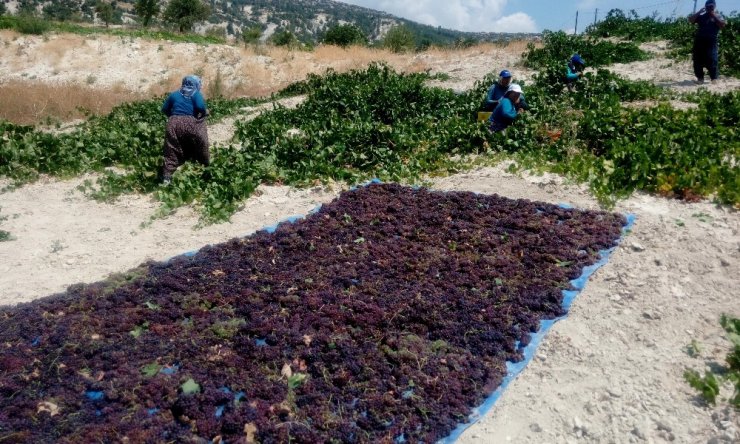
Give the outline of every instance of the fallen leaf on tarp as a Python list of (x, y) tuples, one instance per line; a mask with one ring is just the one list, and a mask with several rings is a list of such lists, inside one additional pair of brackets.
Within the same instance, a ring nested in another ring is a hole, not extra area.
[(197, 383), (191, 378), (184, 383), (183, 383), (181, 387), (183, 394), (192, 394), (200, 392), (200, 385)]
[(243, 433), (244, 431), (246, 442), (248, 444), (254, 444), (258, 441), (256, 441), (255, 436), (258, 430), (255, 424), (253, 423), (246, 423), (244, 426)]
[(295, 358), (292, 363), (293, 365), (297, 367), (299, 371), (304, 372), (308, 369), (307, 364), (305, 360), (301, 359)]
[(309, 376), (306, 374), (301, 373), (297, 373), (287, 378), (289, 379), (288, 380), (288, 388), (291, 390), (298, 388), (307, 378)]
[(146, 365), (141, 368), (140, 370), (143, 376), (150, 378), (158, 374), (162, 367), (162, 366), (155, 362)]
[(52, 417), (60, 413), (60, 407), (56, 404), (48, 401), (43, 401), (38, 404), (37, 409), (37, 413), (48, 412)]
[(288, 378), (290, 378), (292, 375), (292, 370), (290, 365), (286, 363), (286, 364), (283, 365), (281, 372), (281, 376)]

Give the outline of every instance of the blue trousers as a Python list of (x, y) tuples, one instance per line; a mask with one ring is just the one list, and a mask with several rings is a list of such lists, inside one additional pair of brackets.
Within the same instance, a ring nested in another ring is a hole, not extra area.
[(717, 41), (697, 38), (694, 42), (693, 53), (693, 65), (695, 76), (700, 81), (704, 79), (704, 69), (706, 68), (709, 72), (710, 79), (714, 80), (718, 78), (718, 48)]

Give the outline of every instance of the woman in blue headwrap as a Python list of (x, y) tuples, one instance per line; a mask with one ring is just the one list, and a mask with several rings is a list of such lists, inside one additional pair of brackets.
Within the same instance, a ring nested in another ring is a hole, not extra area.
[(200, 91), (201, 87), (201, 79), (193, 74), (183, 78), (181, 88), (171, 93), (164, 102), (162, 106), (162, 112), (168, 117), (164, 147), (164, 164), (162, 177), (163, 183), (168, 184), (175, 170), (187, 160), (195, 160), (207, 166), (209, 162), (209, 156), (208, 139), (206, 123), (207, 109), (206, 103)]
[(585, 67), (585, 62), (583, 58), (578, 54), (574, 54), (567, 63), (565, 81), (567, 87), (569, 91), (573, 91), (575, 84), (583, 75), (583, 71)]

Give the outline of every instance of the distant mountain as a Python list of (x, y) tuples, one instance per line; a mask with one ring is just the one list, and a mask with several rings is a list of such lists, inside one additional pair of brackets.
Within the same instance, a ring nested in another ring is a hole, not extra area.
[[(196, 24), (196, 32), (213, 32), (237, 39), (248, 30), (259, 28), (262, 33), (261, 39), (266, 40), (275, 33), (289, 31), (301, 42), (313, 44), (320, 42), (328, 29), (339, 24), (355, 24), (372, 42), (380, 40), (391, 27), (402, 24), (410, 28), (416, 37), (417, 46), (427, 46), (433, 44), (470, 43), (476, 41), (497, 41), (528, 36), (532, 34), (476, 33), (458, 31), (425, 25), (383, 12), (331, 0), (203, 0), (210, 4), (212, 13), (207, 22)], [(34, 10), (46, 16), (60, 20), (72, 20), (93, 21), (96, 0), (0, 0), (6, 3), (10, 12)], [(136, 0), (105, 0), (114, 6), (113, 22), (134, 22), (133, 5)], [(162, 11), (166, 6), (167, 0), (163, 0)]]
[(391, 26), (402, 24), (407, 26), (416, 34), (418, 44), (448, 44), (467, 40), (484, 41), (502, 40), (522, 35), (494, 33), (475, 33), (458, 31), (425, 25), (383, 12), (330, 0), (210, 0), (212, 15), (209, 21), (213, 24), (224, 26), (228, 34), (239, 34), (243, 30), (258, 26), (265, 31), (264, 38), (275, 32), (290, 31), (301, 41), (315, 43), (320, 41), (327, 29), (339, 24), (353, 24), (360, 28), (371, 41), (380, 40)]

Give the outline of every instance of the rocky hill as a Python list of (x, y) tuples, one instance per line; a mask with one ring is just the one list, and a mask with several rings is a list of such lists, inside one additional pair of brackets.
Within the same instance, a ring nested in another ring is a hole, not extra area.
[[(195, 30), (201, 33), (209, 32), (223, 35), (228, 39), (239, 39), (244, 31), (257, 28), (262, 32), (261, 39), (266, 40), (276, 33), (288, 31), (303, 43), (314, 44), (321, 41), (327, 29), (340, 24), (352, 24), (361, 29), (371, 42), (380, 40), (388, 29), (396, 25), (404, 25), (411, 29), (419, 46), (435, 44), (470, 43), (476, 41), (499, 41), (523, 37), (527, 34), (477, 33), (458, 31), (425, 25), (383, 12), (330, 0), (206, 0), (211, 9), (211, 15), (207, 21), (196, 25)], [(95, 2), (91, 0), (10, 0), (6, 9), (13, 14), (23, 10), (34, 11), (48, 17), (64, 20), (96, 21)], [(114, 7), (113, 21), (120, 23), (136, 23), (133, 6), (136, 0), (115, 0), (111, 2)]]

